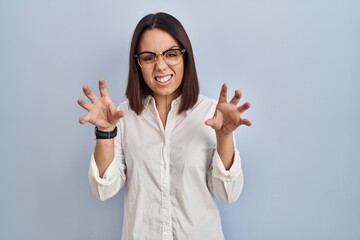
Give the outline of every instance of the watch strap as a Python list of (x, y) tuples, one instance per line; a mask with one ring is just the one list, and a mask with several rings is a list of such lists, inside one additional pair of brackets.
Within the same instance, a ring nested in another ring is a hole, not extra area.
[(117, 126), (115, 126), (114, 130), (109, 132), (100, 131), (96, 126), (95, 129), (95, 133), (96, 139), (111, 139), (116, 137), (117, 135)]

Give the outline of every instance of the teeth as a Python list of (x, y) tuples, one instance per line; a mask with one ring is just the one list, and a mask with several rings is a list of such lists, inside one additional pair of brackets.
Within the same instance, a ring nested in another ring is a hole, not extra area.
[(160, 82), (167, 82), (169, 79), (170, 81), (171, 75), (166, 75), (168, 76), (160, 77), (156, 77), (156, 80)]

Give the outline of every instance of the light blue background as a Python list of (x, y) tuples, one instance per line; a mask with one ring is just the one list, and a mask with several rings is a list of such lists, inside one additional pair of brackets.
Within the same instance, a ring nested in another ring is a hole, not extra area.
[(171, 13), (182, 22), (192, 40), (202, 93), (217, 98), (222, 83), (227, 82), (231, 92), (240, 87), (244, 100), (252, 102), (252, 108), (244, 115), (253, 122), (252, 128), (242, 127), (236, 132), (237, 144), (241, 152), (245, 177), (245, 185), (240, 199), (232, 205), (219, 204), (226, 240), (259, 240), (270, 239), (283, 240), (360, 239), (360, 60), (360, 1), (353, 0), (196, 1), (156, 1), (74, 0), (56, 1), (40, 0), (24, 1), (0, 0), (0, 134), (1, 171), (0, 176), (0, 240), (32, 239), (76, 240), (120, 239), (122, 222), (122, 192), (106, 202), (100, 202), (91, 194), (87, 178), (88, 165), (94, 144), (93, 126), (78, 124), (78, 117), (86, 112), (76, 104), (77, 99), (83, 96), (81, 88), (84, 83), (96, 90), (98, 78), (105, 78), (114, 101), (118, 103), (123, 100), (128, 71), (128, 53), (132, 32), (139, 19), (150, 12), (165, 11)]

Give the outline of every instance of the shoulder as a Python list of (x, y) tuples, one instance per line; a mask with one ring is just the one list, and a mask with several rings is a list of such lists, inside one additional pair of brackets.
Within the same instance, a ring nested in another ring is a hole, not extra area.
[(202, 94), (199, 94), (198, 101), (202, 101), (211, 103), (215, 103), (216, 105), (217, 101), (216, 99), (215, 99)]
[(204, 117), (208, 117), (211, 116), (216, 108), (217, 102), (216, 100), (207, 96), (200, 94), (199, 93), (198, 99), (195, 105), (191, 109), (187, 111), (188, 115), (190, 113), (196, 113)]
[(210, 107), (216, 107), (217, 102), (218, 101), (213, 98), (200, 94), (198, 98), (198, 100), (196, 104), (196, 106), (207, 107), (205, 106)]
[(120, 110), (124, 111), (125, 112), (131, 111), (130, 107), (129, 102), (130, 101), (126, 100), (122, 102), (118, 105), (117, 109)]

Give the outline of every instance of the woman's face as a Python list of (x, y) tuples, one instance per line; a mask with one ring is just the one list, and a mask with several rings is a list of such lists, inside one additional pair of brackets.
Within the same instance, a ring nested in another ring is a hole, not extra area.
[[(181, 62), (175, 65), (168, 65), (164, 60), (162, 55), (157, 54), (157, 59), (153, 65), (149, 68), (141, 68), (142, 75), (147, 85), (153, 92), (153, 96), (157, 99), (162, 96), (167, 96), (174, 100), (177, 97), (181, 94), (180, 90), (180, 86), (183, 79), (184, 67), (183, 58)], [(166, 50), (180, 47), (176, 40), (172, 36), (166, 32), (155, 28), (155, 29), (145, 31), (140, 39), (138, 52), (140, 53), (146, 51), (157, 53), (166, 51)]]

